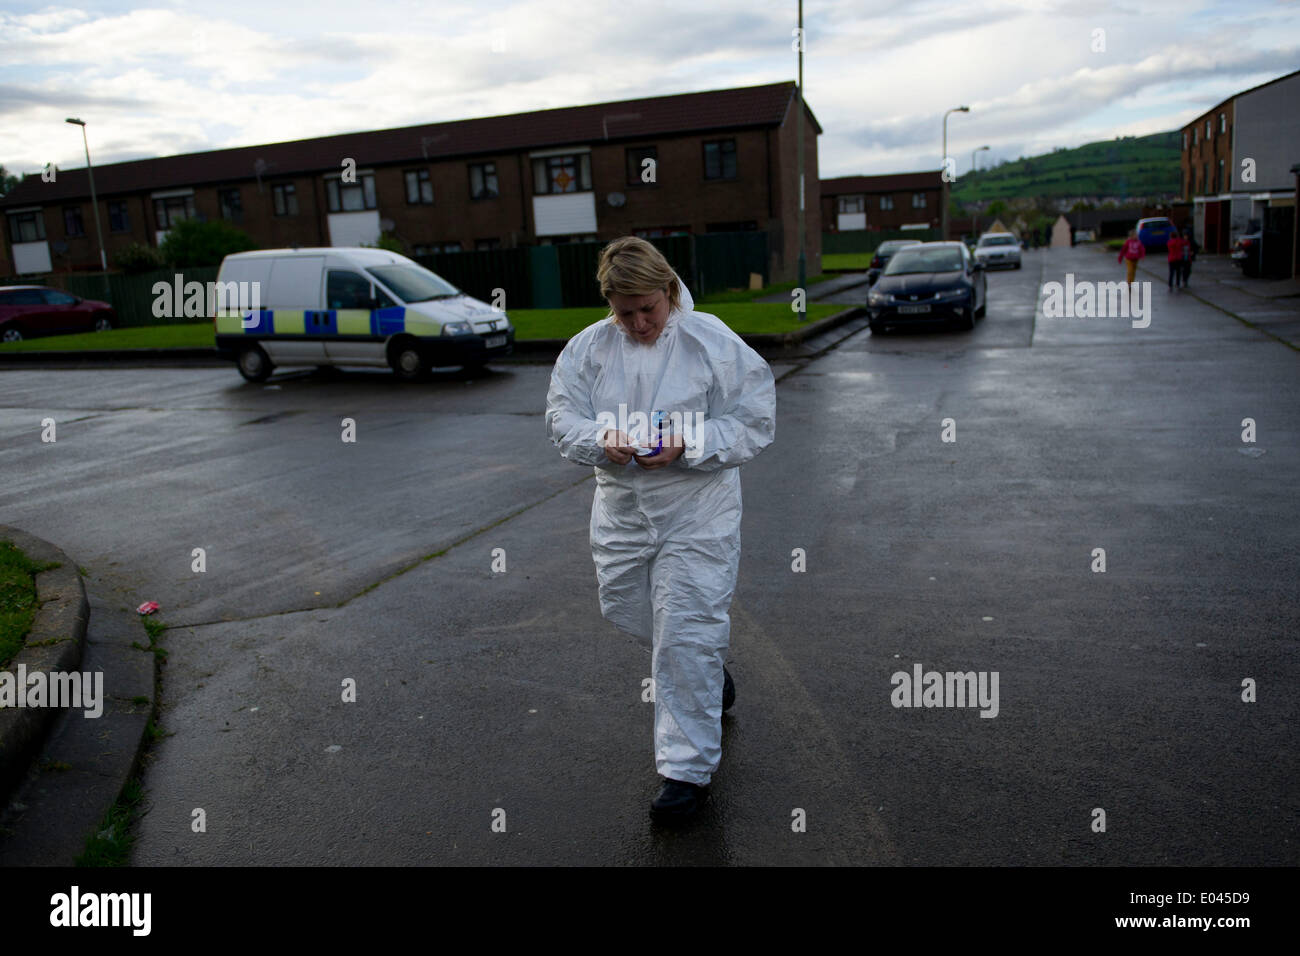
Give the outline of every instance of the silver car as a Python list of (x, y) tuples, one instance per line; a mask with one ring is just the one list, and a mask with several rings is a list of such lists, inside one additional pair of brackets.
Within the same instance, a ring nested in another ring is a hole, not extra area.
[(1018, 239), (1012, 233), (987, 233), (981, 236), (974, 251), (975, 259), (987, 268), (1004, 267), (1021, 268), (1021, 247)]

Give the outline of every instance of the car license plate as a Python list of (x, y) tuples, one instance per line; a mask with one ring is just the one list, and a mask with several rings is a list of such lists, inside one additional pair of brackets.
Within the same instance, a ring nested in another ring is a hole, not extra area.
[(490, 349), (505, 345), (507, 340), (507, 335), (503, 334), (488, 336), (485, 339), (485, 347)]
[(903, 305), (899, 306), (898, 310), (900, 314), (912, 314), (929, 313), (931, 309), (930, 305)]

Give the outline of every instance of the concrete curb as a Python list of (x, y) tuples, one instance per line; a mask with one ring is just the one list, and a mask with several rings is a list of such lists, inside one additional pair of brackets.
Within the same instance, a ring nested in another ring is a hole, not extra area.
[[(75, 671), (80, 667), (89, 619), (89, 602), (77, 567), (64, 552), (48, 542), (14, 528), (0, 525), (0, 539), (9, 540), (32, 560), (39, 562), (58, 562), (60, 566), (34, 575), (39, 606), (24, 646), (5, 669), (16, 677), (21, 664), (29, 672)], [(52, 707), (22, 708), (0, 708), (0, 798), (8, 795), (22, 777), (59, 711)]]
[(216, 365), (235, 364), (221, 358), (214, 349), (177, 348), (173, 349), (146, 348), (142, 349), (33, 351), (0, 351), (0, 363), (27, 364), (44, 364), (55, 363), (90, 364), (144, 362), (149, 363), (166, 362), (187, 365), (201, 362)]

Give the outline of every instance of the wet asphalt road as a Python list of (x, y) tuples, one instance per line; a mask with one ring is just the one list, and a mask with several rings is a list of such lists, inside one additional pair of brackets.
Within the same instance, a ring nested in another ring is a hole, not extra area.
[[(1290, 864), (1300, 862), (1296, 745), (1300, 555), (1297, 353), (1201, 303), (1156, 291), (1150, 329), (1113, 319), (1034, 318), (1040, 280), (1115, 277), (1114, 260), (1084, 248), (1026, 254), (1026, 269), (989, 275), (989, 314), (977, 329), (872, 336), (865, 328), (808, 364), (779, 362), (777, 442), (742, 472), (746, 512), (730, 662), (739, 688), (709, 809), (682, 833), (652, 830), (644, 812), (657, 784), (650, 747), (651, 707), (640, 699), (649, 656), (600, 618), (586, 532), (594, 481), (552, 451), (542, 425), (548, 366), (504, 365), (475, 380), (455, 373), (412, 387), (381, 373), (293, 374), (253, 387), (228, 368), (0, 371), (0, 520), (54, 541), (90, 572), (93, 589), (125, 605), (157, 599), (167, 625), (161, 740), (147, 771), (135, 864), (733, 863)], [(892, 673), (924, 670), (997, 672), (1000, 711), (891, 707)], [(1258, 444), (1241, 444), (1242, 418), (1257, 420)], [(39, 442), (42, 418), (57, 419), (57, 443)], [(1240, 701), (1242, 679), (1258, 681), (1258, 703)], [(355, 419), (358, 442), (340, 442), (341, 419)], [(207, 572), (191, 571), (192, 548), (206, 548)], [(1093, 548), (1105, 548), (1107, 572), (1090, 571)], [(208, 832), (191, 832), (191, 812), (202, 807)], [(806, 551), (807, 572), (791, 572), (794, 548)], [(356, 680), (356, 703), (340, 700), (343, 680)], [(940, 441), (944, 418), (954, 419), (957, 442)], [(1094, 807), (1106, 810), (1106, 833), (1093, 833)], [(795, 810), (806, 812), (807, 832), (791, 832)], [(504, 549), (506, 573), (492, 571), (494, 549)]]

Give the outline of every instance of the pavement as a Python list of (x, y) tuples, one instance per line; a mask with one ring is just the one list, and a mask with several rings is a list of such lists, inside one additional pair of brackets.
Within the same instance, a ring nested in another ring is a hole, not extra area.
[[(88, 589), (118, 611), (150, 598), (162, 603), (161, 737), (148, 748), (135, 865), (703, 864), (1294, 865), (1300, 861), (1295, 734), (1300, 659), (1295, 653), (1300, 398), (1294, 350), (1193, 295), (1156, 295), (1151, 326), (1044, 316), (1038, 291), (1045, 280), (1114, 280), (1115, 262), (1083, 248), (1026, 252), (1024, 270), (989, 275), (989, 316), (972, 332), (942, 330), (877, 336), (848, 320), (808, 353), (771, 361), (779, 382), (777, 443), (744, 469), (744, 543), (729, 659), (739, 698), (724, 723), (724, 758), (703, 817), (680, 833), (650, 828), (644, 811), (655, 791), (649, 706), (640, 699), (649, 656), (600, 617), (587, 537), (591, 472), (560, 460), (543, 435), (546, 366), (510, 365), (473, 378), (450, 373), (413, 388), (384, 373), (286, 373), (259, 387), (229, 369), (25, 369), (0, 372), (0, 517), (60, 545), (90, 572)], [(892, 675), (913, 668), (1000, 674), (1001, 707), (993, 720), (965, 708), (895, 708)], [(45, 416), (60, 422), (56, 447), (33, 438)], [(852, 306), (861, 291), (849, 286), (825, 297)], [(1245, 416), (1258, 422), (1258, 443), (1240, 441)], [(357, 444), (339, 440), (343, 417), (357, 423)], [(1259, 683), (1257, 702), (1242, 701), (1243, 680)], [(193, 570), (193, 548), (205, 548), (206, 571)]]
[[(1187, 287), (1172, 294), (1188, 295), (1228, 313), (1246, 324), (1291, 346), (1300, 349), (1300, 279), (1270, 279), (1246, 277), (1227, 255), (1200, 255), (1194, 263)], [(1140, 262), (1139, 270), (1159, 280), (1168, 289), (1167, 261), (1162, 254), (1153, 254)]]

